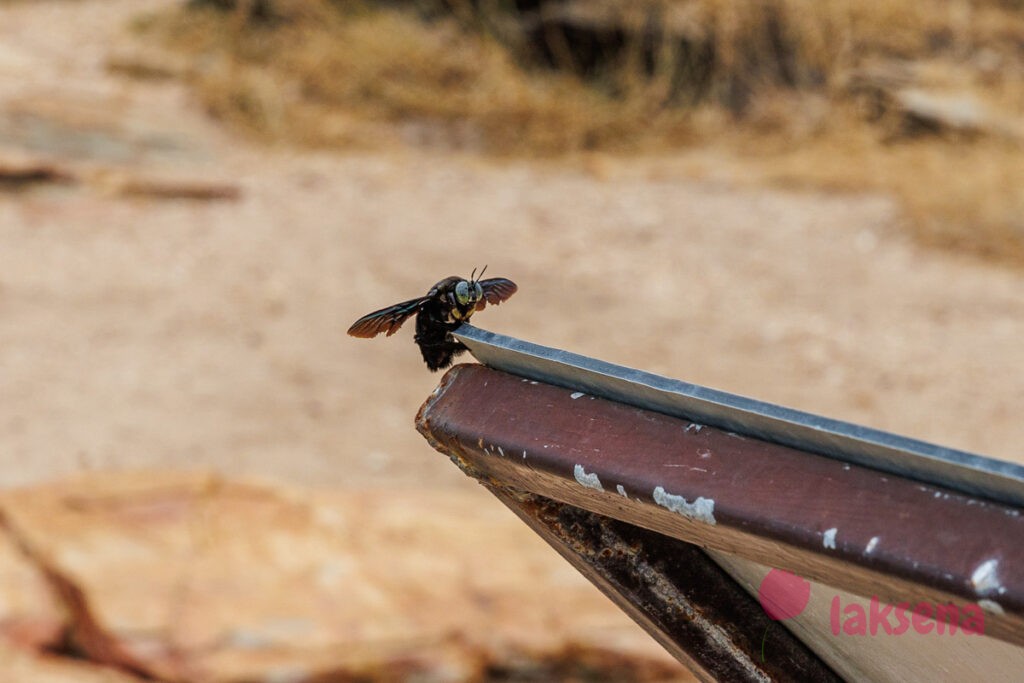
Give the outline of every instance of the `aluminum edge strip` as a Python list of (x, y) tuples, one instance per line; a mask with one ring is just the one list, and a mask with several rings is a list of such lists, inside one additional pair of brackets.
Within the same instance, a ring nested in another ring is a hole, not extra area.
[(874, 429), (808, 413), (602, 361), (563, 350), (546, 347), (464, 324), (453, 333), (478, 361), (493, 368), (538, 381), (542, 381), (643, 408), (841, 460), (870, 467), (1024, 508), (1024, 466), (952, 449)]

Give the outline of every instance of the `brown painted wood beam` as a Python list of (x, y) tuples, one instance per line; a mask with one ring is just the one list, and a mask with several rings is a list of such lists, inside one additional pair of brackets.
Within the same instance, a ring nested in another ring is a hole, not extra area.
[(467, 473), (496, 491), (530, 493), (680, 540), (800, 574), (806, 578), (891, 603), (979, 605), (984, 609), (986, 635), (1024, 645), (1024, 517), (1019, 509), (839, 461), (525, 379), (474, 364), (453, 367), (421, 409), (416, 424), (427, 439)]

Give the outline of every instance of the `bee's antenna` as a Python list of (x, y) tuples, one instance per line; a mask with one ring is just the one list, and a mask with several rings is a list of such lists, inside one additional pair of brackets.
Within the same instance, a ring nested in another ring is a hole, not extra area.
[(481, 271), (478, 279), (482, 279), (483, 276), (485, 271), (486, 271), (487, 266), (485, 263), (485, 265)]
[(470, 281), (470, 282), (474, 282), (475, 280), (475, 278), (476, 268), (474, 268), (471, 274)]

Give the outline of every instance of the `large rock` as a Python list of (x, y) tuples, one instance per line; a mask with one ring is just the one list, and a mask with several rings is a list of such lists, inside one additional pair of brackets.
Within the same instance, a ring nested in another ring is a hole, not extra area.
[[(122, 670), (165, 681), (331, 680), (363, 675), (372, 679), (479, 680), (492, 675), (526, 675), (538, 679), (586, 675), (592, 680), (687, 678), (685, 673), (650, 639), (491, 497), (470, 487), (465, 493), (388, 490), (342, 494), (287, 490), (204, 475), (148, 474), (101, 475), (0, 495), (10, 557), (18, 561), (0, 591), (33, 591), (42, 597), (31, 610), (27, 602), (1, 603), (0, 623), (40, 624), (34, 637), (10, 637), (11, 628), (0, 634), (28, 649), (55, 648)], [(69, 631), (61, 640), (58, 618)]]
[(114, 669), (84, 662), (51, 656), (39, 656), (27, 651), (0, 642), (0, 679), (12, 683), (141, 683), (141, 679), (120, 672)]

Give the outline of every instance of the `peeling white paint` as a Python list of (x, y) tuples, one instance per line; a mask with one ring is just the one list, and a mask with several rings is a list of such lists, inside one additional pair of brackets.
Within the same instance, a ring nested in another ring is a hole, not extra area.
[(502, 448), (503, 447), (498, 446), (497, 449), (500, 455), (500, 456), (504, 457), (505, 454)]
[(627, 493), (624, 488), (621, 484), (617, 484), (616, 489), (619, 494), (624, 497), (628, 497)]
[(574, 476), (578, 483), (586, 487), (598, 490), (604, 490), (602, 485), (596, 472), (586, 473), (584, 467), (577, 463), (574, 467)]
[(877, 546), (880, 538), (876, 536), (870, 539), (865, 549), (865, 553), (868, 554), (872, 553)]
[(575, 400), (586, 395), (584, 392), (574, 392), (570, 395), (571, 399)]
[(994, 601), (989, 599), (980, 599), (977, 604), (985, 611), (997, 615), (1003, 615), (1005, 612), (1001, 605)]
[(662, 486), (657, 486), (652, 493), (655, 502), (671, 511), (692, 519), (714, 525), (716, 521), (713, 514), (714, 508), (714, 499), (699, 497), (692, 503), (687, 502), (683, 496), (667, 493)]
[(824, 532), (823, 537), (823, 544), (825, 548), (830, 549), (836, 549), (836, 542), (835, 542), (838, 529), (836, 528), (830, 528)]
[(1001, 588), (1000, 582), (997, 573), (998, 560), (994, 558), (987, 560), (979, 565), (972, 574), (971, 578), (971, 582), (976, 592), (980, 595), (991, 593), (997, 591)]
[(709, 449), (701, 449), (697, 451), (697, 453), (701, 459), (708, 459), (712, 455)]
[(684, 431), (688, 432), (692, 431), (696, 432), (700, 432), (703, 427), (703, 425), (691, 422), (685, 429)]

